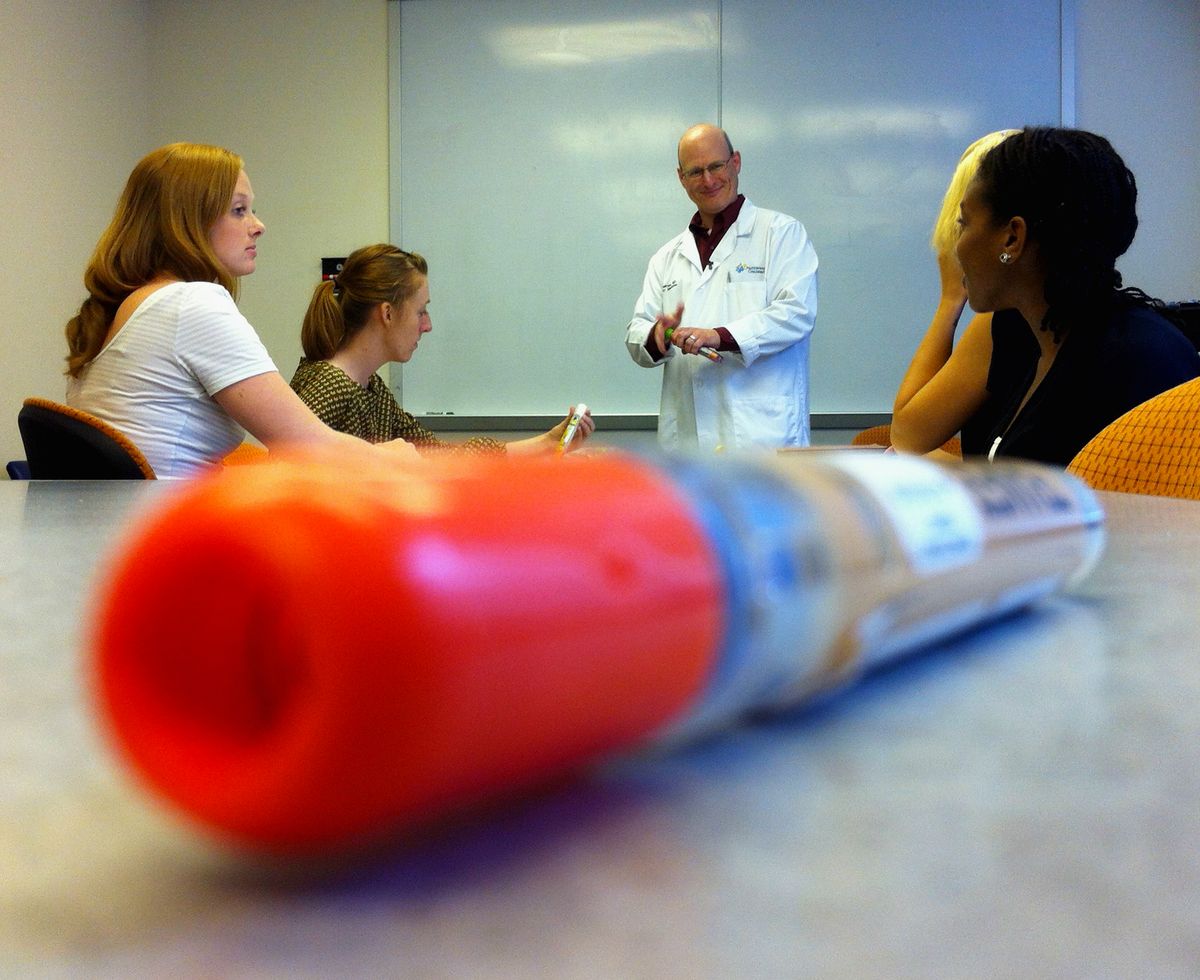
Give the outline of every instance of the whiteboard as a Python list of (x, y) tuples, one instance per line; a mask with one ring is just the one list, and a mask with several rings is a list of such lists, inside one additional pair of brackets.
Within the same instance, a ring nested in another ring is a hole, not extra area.
[(814, 418), (890, 412), (893, 393), (937, 302), (937, 272), (927, 240), (945, 185), (965, 145), (992, 129), (1062, 120), (1060, 0), (1026, 0), (1019, 5), (981, 2), (794, 2), (790, 0), (561, 0), (402, 0), (391, 5), (392, 105), (391, 238), (429, 260), (432, 328), (411, 363), (391, 375), (404, 406), (419, 417), (504, 420), (557, 417), (581, 399), (600, 417), (655, 418), (661, 374), (634, 365), (622, 341), (651, 254), (685, 226), (695, 210), (676, 178), (676, 141), (687, 125), (704, 120), (723, 124), (742, 156), (740, 188), (755, 204), (794, 215), (805, 223), (819, 255), (819, 308), (811, 358), (811, 407)]

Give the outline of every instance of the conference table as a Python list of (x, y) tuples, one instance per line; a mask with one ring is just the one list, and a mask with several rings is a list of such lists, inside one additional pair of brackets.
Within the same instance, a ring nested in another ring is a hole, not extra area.
[(11, 482), (0, 487), (0, 976), (164, 977), (1186, 977), (1200, 971), (1200, 502), (1102, 493), (1108, 520), (1107, 549), (1091, 576), (1070, 590), (873, 674), (827, 702), (739, 726), (671, 753), (636, 752), (521, 799), (432, 828), (355, 862), (269, 861), (235, 852), (160, 806), (118, 762), (93, 714), (85, 655), (93, 590), (116, 541), (142, 511), (178, 489), (170, 483)]

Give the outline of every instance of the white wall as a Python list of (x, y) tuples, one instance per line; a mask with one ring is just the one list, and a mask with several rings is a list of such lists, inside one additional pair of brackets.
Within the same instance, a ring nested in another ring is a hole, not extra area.
[[(5, 357), (0, 358), (0, 459), (23, 456), (14, 416), (26, 394), (62, 397), (63, 326), (82, 298), (81, 271), (134, 161), (154, 146), (177, 138), (225, 143), (245, 157), (267, 228), (257, 274), (244, 284), (243, 306), (286, 376), (298, 358), (298, 327), (323, 254), (337, 254), (387, 236), (387, 0), (17, 0), (0, 5), (0, 295), (4, 312)], [(1200, 143), (1200, 6), (1189, 0), (1075, 0), (1077, 31), (1077, 124), (1109, 135), (1140, 179), (1142, 228), (1122, 269), (1127, 280), (1170, 299), (1200, 292), (1200, 164), (1194, 147)]]

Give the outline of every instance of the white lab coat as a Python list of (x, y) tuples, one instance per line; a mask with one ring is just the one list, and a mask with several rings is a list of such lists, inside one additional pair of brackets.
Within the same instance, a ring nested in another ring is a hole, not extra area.
[[(712, 255), (710, 267), (702, 271), (694, 237), (688, 229), (662, 247), (651, 259), (625, 340), (633, 361), (644, 367), (664, 368), (658, 432), (660, 445), (667, 450), (701, 450), (807, 445), (809, 441), (808, 373), (809, 341), (817, 310), (817, 255), (801, 222), (787, 215), (757, 208), (746, 199), (734, 226), (727, 231)], [(727, 328), (739, 345), (740, 353), (724, 352), (720, 363), (670, 347), (667, 356), (655, 363), (644, 347), (658, 314), (672, 311), (683, 301), (682, 327)]]

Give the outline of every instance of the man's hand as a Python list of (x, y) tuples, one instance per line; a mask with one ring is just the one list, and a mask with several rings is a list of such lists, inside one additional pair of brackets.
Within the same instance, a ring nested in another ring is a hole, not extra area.
[(653, 329), (653, 335), (656, 347), (660, 356), (665, 356), (675, 331), (679, 326), (684, 307), (681, 303), (672, 314), (660, 314), (656, 319)]
[(670, 342), (686, 354), (699, 354), (702, 348), (706, 347), (716, 351), (722, 341), (720, 335), (716, 329), (709, 329), (680, 326), (675, 329), (671, 335)]

